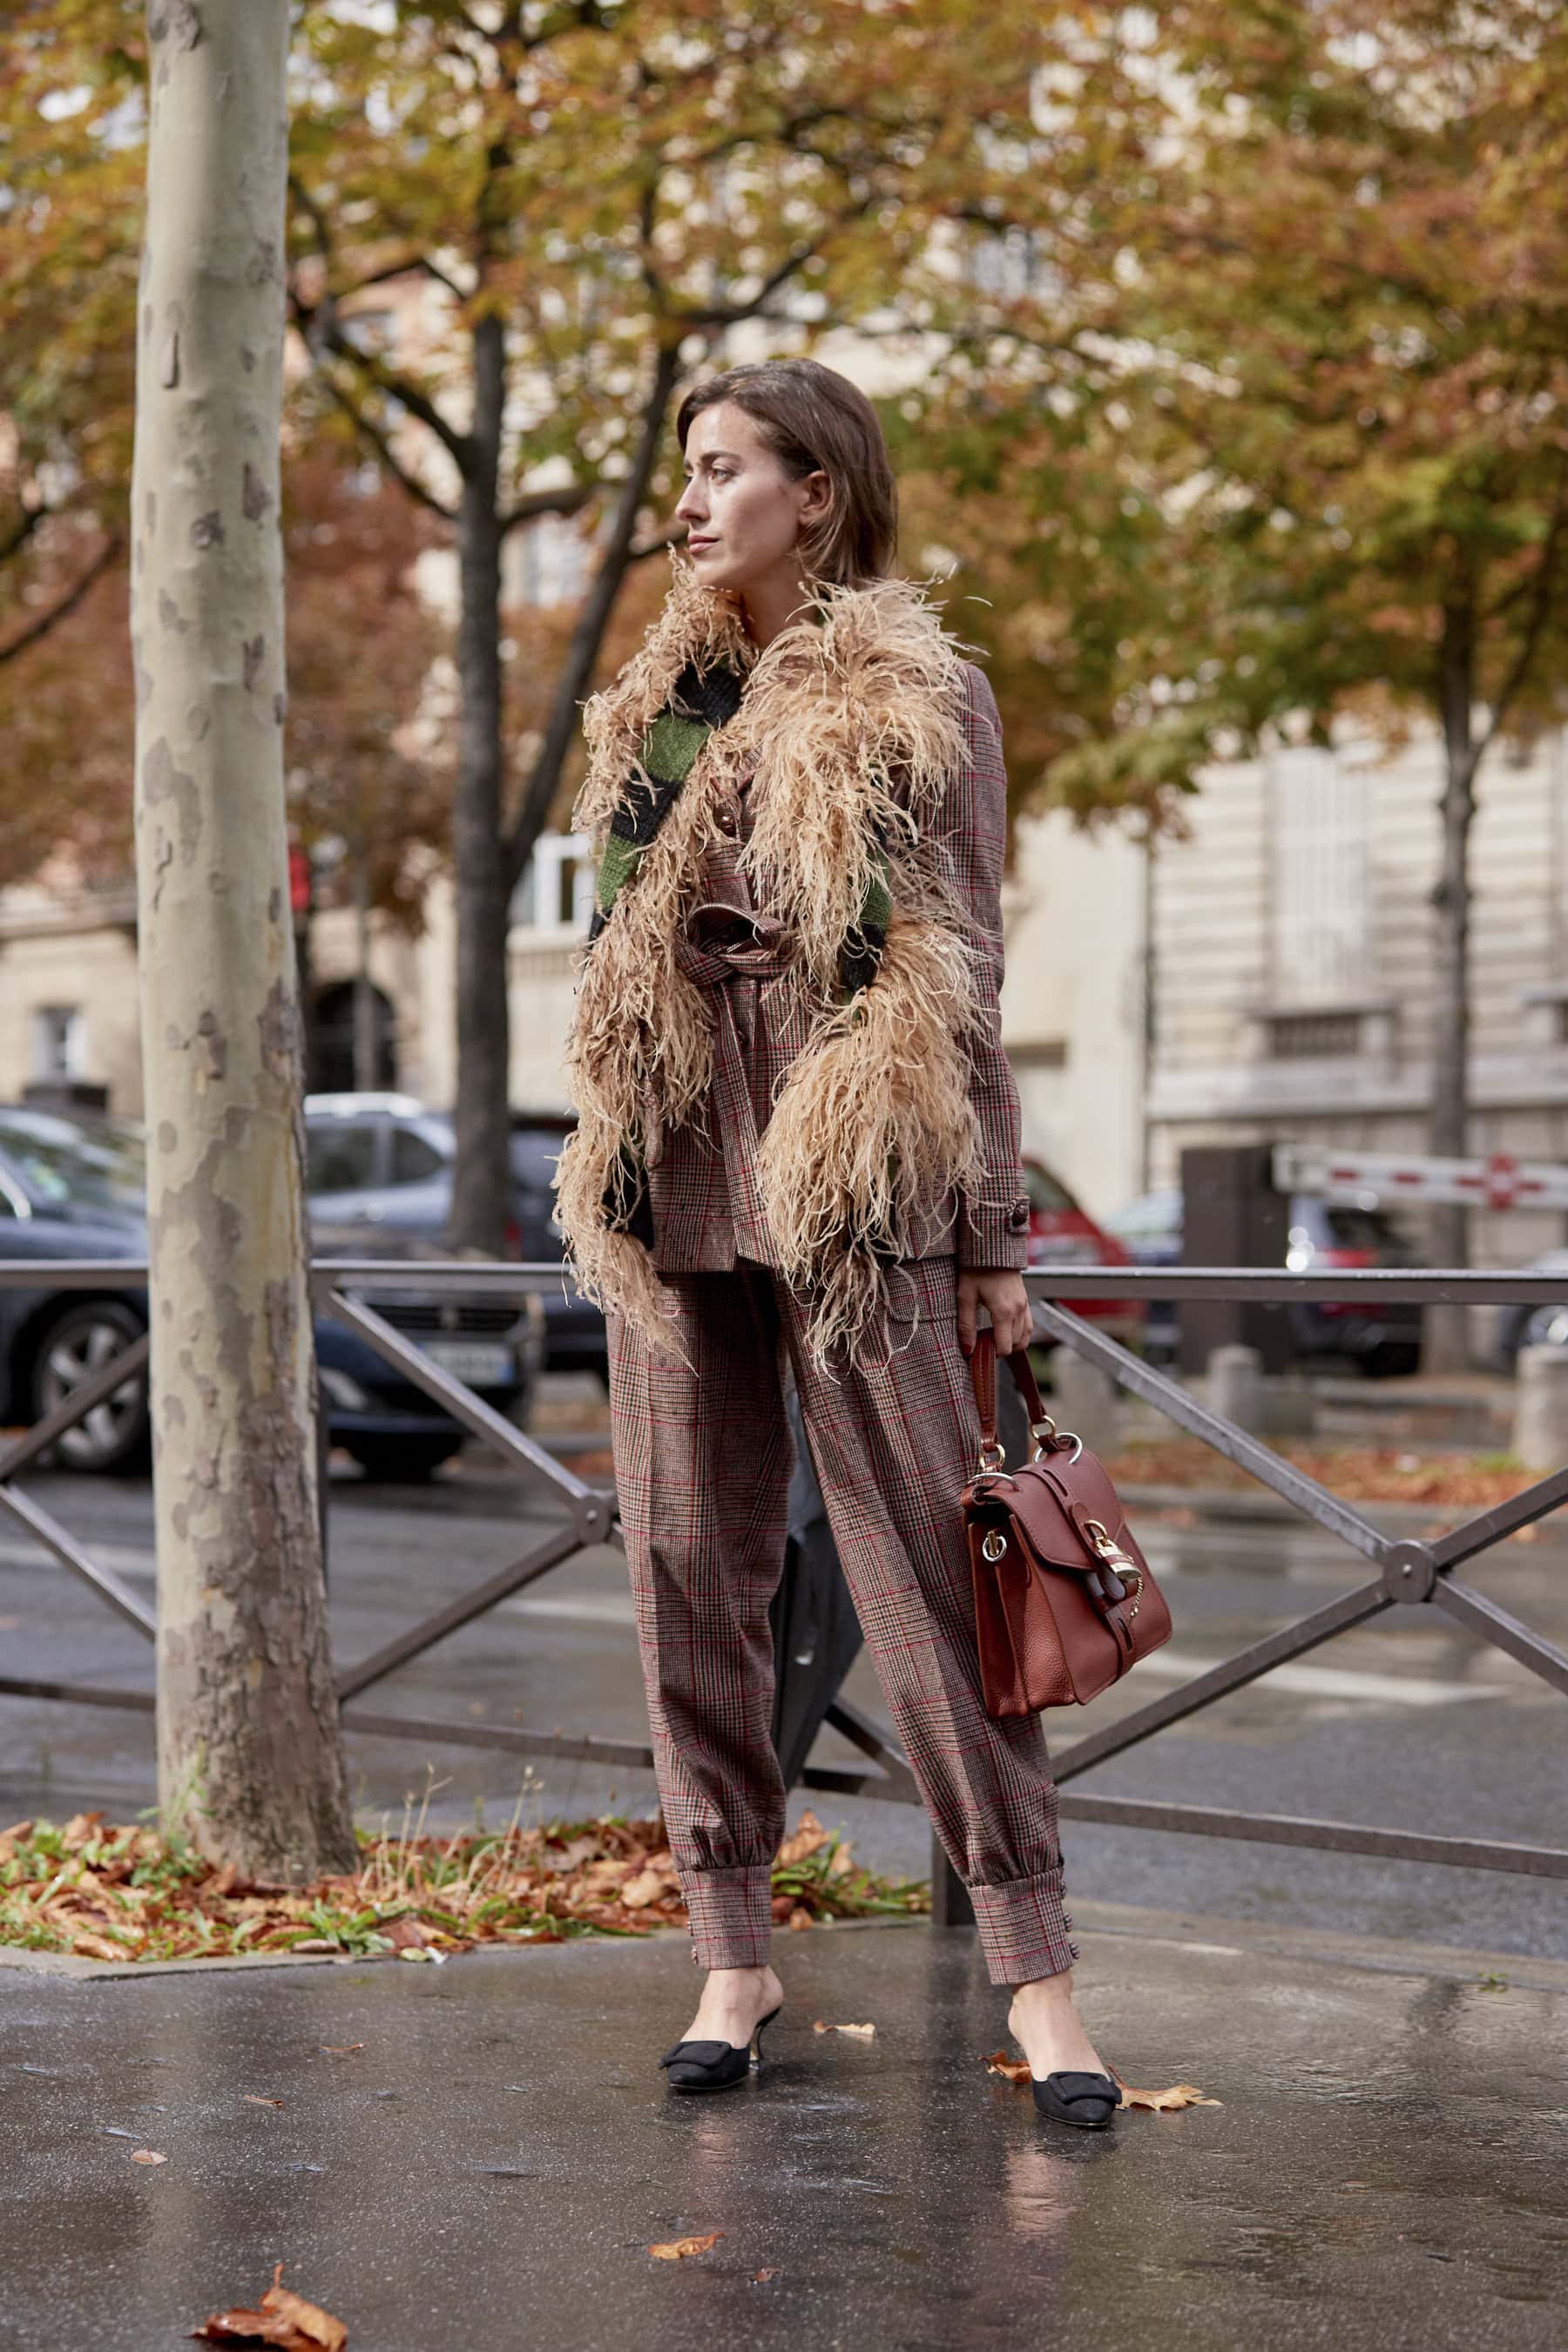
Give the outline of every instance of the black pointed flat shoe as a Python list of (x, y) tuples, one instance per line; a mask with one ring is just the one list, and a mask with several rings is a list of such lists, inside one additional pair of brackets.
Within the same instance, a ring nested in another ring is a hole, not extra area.
[(684, 2041), (676, 2044), (658, 2063), (667, 2072), (669, 2088), (684, 2093), (713, 2092), (734, 2087), (746, 2080), (753, 2066), (760, 2069), (762, 2062), (762, 2037), (767, 2026), (779, 2015), (782, 2003), (760, 2020), (748, 2044), (739, 2046), (718, 2041)]
[(1037, 2112), (1052, 2120), (1079, 2128), (1096, 2130), (1107, 2127), (1121, 2101), (1120, 2085), (1106, 2074), (1081, 2072), (1054, 2072), (1042, 2080), (1031, 2077), (1032, 2095)]

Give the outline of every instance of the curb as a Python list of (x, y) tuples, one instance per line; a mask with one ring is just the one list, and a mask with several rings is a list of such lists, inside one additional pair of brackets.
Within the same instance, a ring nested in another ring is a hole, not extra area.
[[(1184, 1509), (1205, 1518), (1293, 1526), (1326, 1535), (1332, 1533), (1268, 1489), (1260, 1486), (1253, 1491), (1124, 1481), (1117, 1490), (1127, 1507), (1154, 1510)], [(1437, 1524), (1457, 1526), (1474, 1514), (1468, 1507), (1387, 1502), (1350, 1501), (1346, 1507), (1362, 1513), (1373, 1527), (1393, 1537), (1420, 1537)], [(1534, 1523), (1545, 1535), (1549, 1530), (1560, 1539), (1568, 1538), (1568, 1517), (1558, 1529), (1552, 1527), (1554, 1513)]]

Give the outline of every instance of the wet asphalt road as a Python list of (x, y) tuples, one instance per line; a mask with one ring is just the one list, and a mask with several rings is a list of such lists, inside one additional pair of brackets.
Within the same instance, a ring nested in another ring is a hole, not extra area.
[[(1401, 1607), (1085, 1778), (1083, 1789), (1542, 1844), (1562, 1843), (1568, 1810), (1568, 1705), (1542, 1683), (1436, 1612)], [(1498, 1950), (1568, 1957), (1568, 1901), (1563, 1883), (1068, 1822), (1065, 1834), (1070, 1895)], [(379, 1710), (639, 1739), (646, 1737), (629, 1603), (618, 1556), (605, 1549), (579, 1556), (363, 1697)], [(402, 1625), (489, 1576), (536, 1539), (547, 1507), (509, 1475), (467, 1465), (425, 1489), (374, 1487), (348, 1470), (333, 1476), (331, 1607), (339, 1662), (368, 1654)], [(1121, 1689), (1059, 1728), (1066, 1740), (1364, 1580), (1367, 1565), (1329, 1538), (1261, 1522), (1175, 1525), (1145, 1516), (1136, 1522), (1177, 1619), (1175, 1641)], [(507, 1819), (521, 1794), (524, 1819), (653, 1805), (651, 1775), (540, 1761), (525, 1787), (521, 1763), (493, 1752), (350, 1736), (348, 1754), (357, 1811), (373, 1827), (436, 1780), (430, 1825)], [(121, 1820), (156, 1797), (151, 1717), (103, 1708), (0, 1699), (0, 1821), (91, 1804)], [(150, 1689), (152, 1649), (7, 1519), (0, 1521), (0, 1650), (8, 1672)], [(40, 1474), (29, 1487), (104, 1563), (152, 1597), (152, 1499), (146, 1486)], [(1505, 1546), (1463, 1571), (1477, 1587), (1560, 1644), (1568, 1640), (1568, 1543), (1548, 1537)], [(822, 1818), (848, 1827), (859, 1856), (895, 1873), (926, 1874), (930, 1844), (921, 1814), (901, 1806), (816, 1797)], [(881, 1713), (872, 1669), (862, 1656), (847, 1691), (868, 1712)], [(830, 1733), (818, 1742), (817, 1761), (852, 1761), (852, 1751)]]

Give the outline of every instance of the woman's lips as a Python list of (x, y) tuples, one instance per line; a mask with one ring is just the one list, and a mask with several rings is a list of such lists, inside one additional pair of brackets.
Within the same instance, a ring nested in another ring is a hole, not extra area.
[(689, 534), (688, 549), (694, 551), (707, 549), (717, 543), (716, 538), (693, 534)]

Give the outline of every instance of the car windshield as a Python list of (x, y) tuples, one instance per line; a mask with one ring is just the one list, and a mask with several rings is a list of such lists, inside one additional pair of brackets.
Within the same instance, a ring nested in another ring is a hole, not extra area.
[(37, 1207), (52, 1208), (68, 1206), (99, 1208), (122, 1214), (142, 1213), (145, 1198), (145, 1153), (140, 1131), (110, 1121), (90, 1129), (41, 1113), (9, 1110), (0, 1113), (0, 1150)]
[(1038, 1161), (1029, 1160), (1024, 1166), (1025, 1181), (1031, 1209), (1037, 1213), (1057, 1213), (1077, 1211), (1078, 1204), (1062, 1185)]

